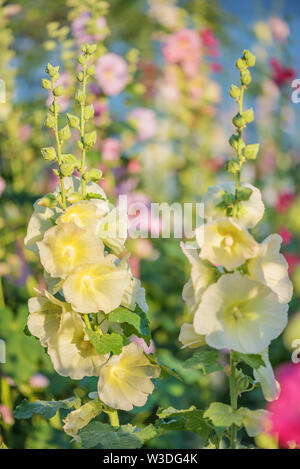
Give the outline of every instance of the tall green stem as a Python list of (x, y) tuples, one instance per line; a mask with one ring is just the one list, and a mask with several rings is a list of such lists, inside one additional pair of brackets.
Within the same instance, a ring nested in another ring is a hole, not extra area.
[[(83, 140), (85, 132), (85, 119), (84, 114), (86, 102), (86, 84), (87, 80), (86, 65), (83, 65), (83, 75), (82, 90), (83, 100), (81, 103), (81, 113), (80, 126), (81, 140), (83, 144)], [(83, 146), (82, 152), (82, 156), (80, 169), (82, 186), (82, 194), (83, 198), (85, 197), (86, 193), (86, 182), (83, 177), (85, 166), (86, 149)]]
[[(241, 163), (242, 157), (242, 145), (241, 147), (242, 141), (242, 135), (243, 131), (241, 127), (238, 131), (238, 137), (239, 137), (238, 142), (238, 146), (237, 153), (238, 159)], [(243, 99), (244, 95), (245, 87), (246, 86), (242, 85), (238, 104), (239, 106), (239, 112), (241, 116), (243, 113)], [(235, 180), (236, 184), (236, 199), (237, 197), (237, 192), (240, 188), (240, 170), (236, 172)]]
[[(56, 140), (57, 152), (58, 161), (59, 169), (62, 163), (61, 143), (59, 138), (58, 123), (58, 107), (57, 98), (53, 93), (53, 102), (54, 110), (55, 126), (54, 131)], [(61, 190), (62, 202), (63, 209), (66, 209), (66, 197), (64, 183), (64, 178), (60, 171), (59, 170), (59, 174), (61, 186)], [(54, 88), (54, 84), (52, 81), (53, 86)]]
[(112, 411), (108, 412), (109, 417), (111, 425), (115, 428), (117, 429), (120, 426), (118, 414), (117, 410)]
[(2, 278), (0, 275), (0, 307), (3, 308), (5, 307), (5, 301), (3, 287), (2, 282)]
[[(233, 410), (237, 410), (238, 404), (238, 398), (236, 388), (236, 366), (233, 358), (232, 351), (230, 353), (230, 374), (229, 378), (230, 390), (230, 398), (231, 406)], [(230, 449), (236, 449), (237, 432), (237, 428), (236, 425), (232, 425), (231, 429), (230, 442)]]

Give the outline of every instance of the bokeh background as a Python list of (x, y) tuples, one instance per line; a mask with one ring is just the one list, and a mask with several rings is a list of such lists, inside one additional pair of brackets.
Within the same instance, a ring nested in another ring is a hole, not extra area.
[[(266, 214), (255, 234), (260, 240), (273, 231), (283, 237), (283, 252), (288, 262), (294, 285), (294, 297), (290, 306), (290, 324), (284, 334), (271, 346), (271, 357), (283, 390), (280, 401), (268, 406), (273, 416), (274, 429), (257, 437), (256, 445), (265, 448), (292, 447), (300, 445), (300, 365), (291, 364), (292, 341), (300, 338), (300, 160), (299, 105), (292, 102), (292, 81), (300, 75), (300, 3), (292, 0), (275, 1), (133, 0), (111, 0), (106, 24), (99, 11), (99, 2), (91, 0), (34, 0), (7, 2), (0, 0), (0, 77), (6, 85), (6, 102), (0, 104), (0, 338), (6, 341), (7, 359), (0, 369), (0, 438), (11, 448), (66, 448), (77, 447), (61, 432), (61, 422), (58, 416), (48, 421), (37, 415), (29, 421), (14, 421), (13, 410), (22, 399), (64, 399), (74, 392), (82, 397), (95, 390), (95, 380), (90, 378), (75, 382), (54, 373), (48, 357), (36, 339), (26, 334), (27, 299), (34, 294), (34, 288), (43, 288), (43, 279), (37, 260), (24, 247), (23, 240), (34, 200), (54, 188), (57, 182), (49, 166), (40, 158), (40, 148), (47, 145), (51, 137), (42, 127), (48, 98), (40, 85), (47, 62), (61, 66), (66, 93), (60, 105), (66, 110), (71, 109), (75, 83), (73, 69), (78, 43), (91, 40), (128, 62), (129, 83), (113, 93), (100, 87), (97, 78), (91, 91), (98, 133), (97, 150), (89, 154), (90, 161), (104, 172), (103, 186), (113, 201), (120, 194), (127, 193), (130, 201), (157, 202), (199, 202), (210, 184), (228, 179), (223, 166), (232, 153), (227, 140), (233, 131), (231, 121), (236, 109), (228, 94), (229, 87), (239, 79), (234, 63), (246, 47), (256, 54), (257, 62), (246, 100), (255, 109), (255, 123), (247, 133), (247, 140), (261, 143), (259, 159), (245, 168), (243, 178), (261, 188), (266, 206)], [(185, 370), (184, 361), (192, 352), (180, 349), (178, 334), (187, 314), (180, 294), (190, 272), (177, 239), (155, 239), (130, 240), (131, 266), (146, 288), (155, 349), (161, 362), (171, 367), (182, 377), (182, 382), (173, 377), (158, 381), (156, 390), (144, 408), (121, 415), (122, 421), (150, 422), (159, 407), (188, 408), (191, 404), (203, 409), (213, 400), (227, 400), (227, 383), (220, 373), (205, 376), (198, 370)], [(201, 448), (201, 440), (193, 433), (171, 432), (148, 444), (157, 448)], [(254, 409), (266, 405), (259, 390), (245, 396), (242, 403)], [(181, 49), (182, 34), (184, 43), (190, 45), (188, 60)], [(159, 236), (160, 222), (155, 219), (151, 221)]]

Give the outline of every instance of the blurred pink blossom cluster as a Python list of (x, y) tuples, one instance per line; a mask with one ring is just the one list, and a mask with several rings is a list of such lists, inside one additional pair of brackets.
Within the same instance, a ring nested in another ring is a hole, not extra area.
[(168, 36), (163, 46), (163, 55), (166, 62), (172, 64), (180, 64), (185, 72), (189, 76), (195, 76), (198, 71), (202, 55), (202, 42), (198, 33), (192, 29), (184, 28)]
[(128, 116), (128, 121), (132, 123), (136, 128), (137, 132), (137, 137), (139, 141), (143, 142), (155, 136), (157, 131), (157, 127), (156, 116), (153, 110), (145, 108), (139, 107), (130, 112)]
[(281, 366), (277, 372), (277, 379), (281, 387), (281, 393), (279, 399), (268, 404), (267, 410), (271, 413), (268, 417), (268, 432), (277, 437), (280, 447), (285, 448), (300, 448), (300, 391), (300, 364), (295, 364), (289, 363)]
[(100, 31), (91, 34), (88, 29), (89, 22), (92, 20), (92, 16), (90, 12), (84, 12), (78, 16), (72, 23), (71, 29), (74, 37), (81, 43), (86, 43), (103, 40), (105, 36), (104, 31), (106, 27), (106, 19), (103, 17), (98, 18), (95, 23), (96, 29)]
[(108, 53), (100, 57), (96, 65), (96, 79), (103, 92), (108, 96), (114, 96), (119, 94), (125, 88), (128, 83), (129, 79), (128, 68), (126, 61), (120, 56), (116, 54), (112, 53)]
[(290, 34), (290, 30), (289, 26), (285, 21), (278, 17), (272, 17), (267, 21), (274, 39), (277, 41), (281, 42), (285, 42)]

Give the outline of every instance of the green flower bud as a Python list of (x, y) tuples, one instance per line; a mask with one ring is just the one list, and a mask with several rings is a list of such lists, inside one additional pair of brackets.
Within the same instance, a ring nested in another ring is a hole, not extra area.
[(85, 66), (87, 62), (87, 58), (86, 55), (80, 55), (77, 60), (78, 60), (78, 63), (84, 66), (84, 64)]
[(83, 144), (84, 148), (88, 150), (92, 148), (95, 144), (97, 139), (97, 135), (96, 131), (92, 131), (92, 132), (85, 134), (83, 138)]
[(50, 106), (49, 109), (51, 113), (55, 114), (55, 106), (58, 113), (60, 110), (60, 106), (57, 101), (55, 104), (54, 101), (53, 101)]
[(246, 70), (241, 72), (241, 81), (242, 85), (248, 86), (251, 83), (252, 79), (251, 75), (249, 71), (250, 70)]
[(239, 113), (238, 113), (233, 117), (232, 121), (234, 126), (238, 128), (243, 128), (245, 126), (246, 122), (244, 116)]
[(79, 90), (76, 92), (75, 99), (79, 104), (84, 104), (86, 96), (85, 98), (85, 96), (81, 90)]
[(90, 105), (85, 107), (84, 112), (84, 118), (86, 121), (93, 118), (94, 116), (94, 108), (92, 104)]
[(254, 118), (254, 113), (253, 108), (251, 108), (249, 109), (244, 111), (243, 114), (243, 118), (245, 119), (246, 123), (250, 123), (253, 122)]
[(59, 76), (59, 66), (53, 67), (49, 62), (45, 70), (48, 75), (52, 78)]
[(259, 151), (260, 145), (258, 144), (250, 144), (245, 147), (243, 151), (243, 156), (247, 159), (256, 159), (257, 156)]
[(56, 123), (55, 119), (53, 114), (49, 112), (50, 113), (47, 113), (44, 123), (44, 127), (45, 126), (51, 129), (55, 129)]
[(89, 55), (93, 55), (95, 53), (97, 49), (97, 45), (95, 44), (91, 44), (93, 45), (87, 45), (87, 54)]
[(237, 151), (240, 149), (238, 148), (243, 149), (245, 146), (245, 144), (243, 140), (238, 135), (234, 134), (230, 137), (229, 142), (229, 144)]
[(81, 199), (82, 201), (82, 195), (77, 192), (74, 192), (70, 194), (67, 198), (68, 202), (72, 204), (79, 202)]
[(51, 90), (52, 86), (52, 84), (50, 80), (47, 79), (43, 79), (41, 80), (42, 84), (42, 88), (43, 88), (47, 90)]
[(92, 76), (95, 75), (96, 70), (94, 65), (89, 65), (91, 66), (87, 67), (87, 74), (88, 76)]
[(240, 94), (240, 88), (234, 85), (232, 85), (229, 91), (229, 95), (233, 98), (235, 99), (239, 98)]
[(63, 95), (64, 90), (62, 86), (60, 85), (58, 86), (55, 88), (54, 87), (53, 94), (54, 96), (58, 97)]
[(71, 154), (62, 154), (62, 160), (64, 164), (71, 164), (75, 167), (77, 167), (79, 166), (79, 162), (76, 157), (75, 155)]
[(48, 161), (54, 161), (58, 158), (57, 157), (56, 151), (54, 147), (44, 147), (46, 148), (42, 148), (41, 151), (43, 158)]
[(59, 131), (59, 137), (61, 141), (65, 141), (69, 139), (71, 137), (71, 133), (69, 125), (67, 125)]
[(102, 171), (98, 170), (100, 169), (92, 168), (83, 175), (85, 176), (83, 176), (86, 181), (98, 182), (102, 177)]
[(248, 201), (251, 196), (252, 192), (253, 192), (251, 188), (244, 187), (244, 188), (238, 190), (236, 196), (237, 194), (237, 200), (240, 201)]
[(244, 50), (244, 53), (243, 58), (246, 62), (248, 67), (252, 67), (254, 66), (256, 61), (256, 57), (248, 50)]
[(67, 116), (68, 122), (71, 128), (76, 128), (74, 129), (80, 130), (80, 121), (78, 117), (71, 114), (67, 114)]
[(236, 159), (229, 159), (227, 163), (227, 171), (233, 174), (236, 174), (240, 169), (240, 162)]
[(236, 66), (240, 71), (245, 69), (247, 68), (247, 64), (245, 60), (241, 58), (239, 58), (236, 63)]
[(57, 200), (54, 194), (50, 193), (39, 200), (38, 205), (40, 206), (47, 207), (51, 208), (56, 207), (57, 203)]
[(45, 41), (43, 45), (45, 49), (45, 50), (50, 51), (55, 50), (56, 48), (56, 42), (52, 40), (47, 40), (49, 41)]
[(79, 82), (83, 82), (84, 76), (84, 74), (81, 70), (77, 75), (77, 79)]
[(60, 167), (61, 174), (65, 177), (67, 177), (71, 176), (74, 170), (75, 170), (75, 166), (72, 164), (67, 163), (63, 163)]

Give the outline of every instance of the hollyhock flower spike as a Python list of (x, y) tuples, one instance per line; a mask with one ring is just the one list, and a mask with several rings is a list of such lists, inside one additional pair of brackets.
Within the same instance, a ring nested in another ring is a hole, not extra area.
[[(227, 169), (234, 177), (234, 182), (225, 182), (209, 188), (203, 198), (205, 223), (195, 230), (196, 244), (197, 249), (181, 245), (192, 266), (191, 278), (184, 287), (183, 298), (192, 317), (192, 322), (183, 324), (178, 338), (184, 348), (195, 349), (195, 355), (185, 364), (208, 372), (222, 370), (218, 358), (218, 350), (229, 350), (229, 363), (224, 369), (229, 379), (230, 397), (230, 406), (220, 403), (212, 403), (203, 415), (213, 426), (227, 428), (221, 438), (224, 444), (227, 438), (230, 449), (238, 448), (237, 431), (242, 425), (251, 438), (261, 432), (268, 415), (266, 411), (259, 409), (254, 411), (238, 406), (238, 397), (259, 386), (267, 402), (279, 399), (280, 387), (274, 375), (268, 352), (271, 342), (281, 334), (287, 325), (288, 304), (292, 297), (293, 289), (288, 274), (288, 263), (280, 252), (282, 238), (277, 234), (271, 234), (259, 244), (249, 230), (257, 226), (264, 214), (264, 206), (259, 188), (240, 180), (241, 169), (248, 159), (256, 160), (259, 150), (259, 143), (246, 144), (243, 138), (243, 129), (254, 120), (254, 113), (252, 108), (244, 110), (243, 106), (244, 94), (252, 79), (249, 68), (255, 66), (255, 58), (250, 51), (245, 50), (243, 56), (235, 63), (240, 73), (240, 86), (232, 85), (229, 94), (238, 103), (238, 112), (232, 120), (235, 131), (228, 141), (237, 155), (227, 162)], [(253, 370), (250, 375), (241, 368), (241, 363), (245, 363)]]

